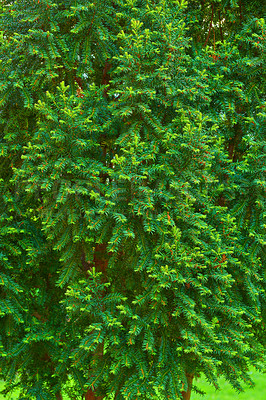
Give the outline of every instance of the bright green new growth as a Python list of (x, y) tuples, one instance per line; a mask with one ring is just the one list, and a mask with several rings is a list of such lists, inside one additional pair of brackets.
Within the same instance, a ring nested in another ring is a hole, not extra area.
[(241, 381), (252, 384), (248, 372), (251, 365), (259, 368), (264, 357), (265, 259), (265, 103), (263, 63), (265, 59), (265, 26), (259, 1), (135, 1), (27, 1), (3, 2), (1, 17), (0, 134), (1, 213), (0, 222), (0, 375), (7, 383), (7, 390), (12, 389), (17, 373), (24, 399), (61, 399), (65, 384), (74, 378), (73, 398), (100, 399), (112, 394), (116, 400), (155, 399), (189, 399), (193, 378), (201, 373), (217, 388), (218, 378), (222, 374), (236, 390), (242, 390)]

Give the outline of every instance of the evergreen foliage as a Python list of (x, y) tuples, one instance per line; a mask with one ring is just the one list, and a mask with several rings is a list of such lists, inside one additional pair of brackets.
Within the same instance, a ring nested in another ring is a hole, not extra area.
[(237, 391), (242, 391), (243, 382), (253, 384), (248, 372), (251, 366), (261, 368), (265, 353), (265, 76), (265, 23), (262, 3), (257, 0), (176, 1), (172, 0), (110, 0), (89, 2), (84, 0), (1, 1), (0, 70), (0, 350), (0, 377), (7, 382), (4, 394), (19, 386), (22, 399), (62, 399), (66, 391), (72, 399), (100, 400), (106, 397), (118, 400), (153, 399), (189, 399), (192, 390), (197, 391), (193, 378), (202, 373), (214, 387), (219, 387), (218, 378), (223, 375)]

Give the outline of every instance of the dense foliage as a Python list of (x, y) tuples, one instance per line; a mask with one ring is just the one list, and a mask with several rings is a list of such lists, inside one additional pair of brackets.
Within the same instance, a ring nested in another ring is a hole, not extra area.
[(73, 399), (99, 400), (108, 396), (117, 400), (190, 398), (191, 391), (197, 391), (194, 378), (202, 374), (216, 387), (222, 374), (236, 390), (242, 390), (243, 382), (253, 385), (248, 372), (252, 365), (260, 369), (265, 353), (265, 190), (265, 25), (262, 2), (246, 0), (181, 1), (167, 0), (110, 0), (89, 2), (84, 0), (18, 0), (1, 2), (0, 82), (0, 377), (7, 382), (5, 394), (17, 385), (21, 390), (21, 399), (63, 399), (66, 392)]

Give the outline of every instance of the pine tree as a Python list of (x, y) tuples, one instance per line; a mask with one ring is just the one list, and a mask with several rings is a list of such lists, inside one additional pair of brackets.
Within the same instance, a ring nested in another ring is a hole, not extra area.
[(20, 387), (24, 398), (62, 399), (66, 391), (72, 399), (100, 400), (108, 397), (116, 399), (190, 399), (192, 390), (197, 391), (194, 378), (202, 374), (217, 388), (221, 374), (239, 391), (243, 390), (242, 383), (253, 384), (248, 372), (252, 365), (259, 369), (265, 353), (263, 312), (265, 303), (263, 267), (265, 263), (265, 96), (262, 90), (266, 78), (262, 71), (264, 58), (265, 26), (259, 1), (114, 1), (37, 0), (31, 1), (2, 1), (1, 22), (1, 78), (0, 122), (1, 126), (0, 313), (0, 375), (7, 383), (6, 393), (16, 386)]

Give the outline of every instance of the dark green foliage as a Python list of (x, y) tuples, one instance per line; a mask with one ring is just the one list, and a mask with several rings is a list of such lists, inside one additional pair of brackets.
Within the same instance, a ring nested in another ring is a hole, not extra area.
[(209, 382), (218, 388), (218, 377), (223, 374), (236, 390), (242, 390), (241, 382), (252, 383), (248, 374), (250, 366), (260, 367), (264, 359), (265, 333), (265, 159), (265, 23), (259, 1), (102, 1), (20, 1), (3, 1), (1, 14), (0, 113), (0, 210), (0, 376), (7, 381), (7, 392), (19, 380), (23, 398), (60, 399), (70, 380), (75, 381), (71, 392), (73, 398), (114, 395), (116, 400), (189, 398), (191, 377), (204, 374)]

